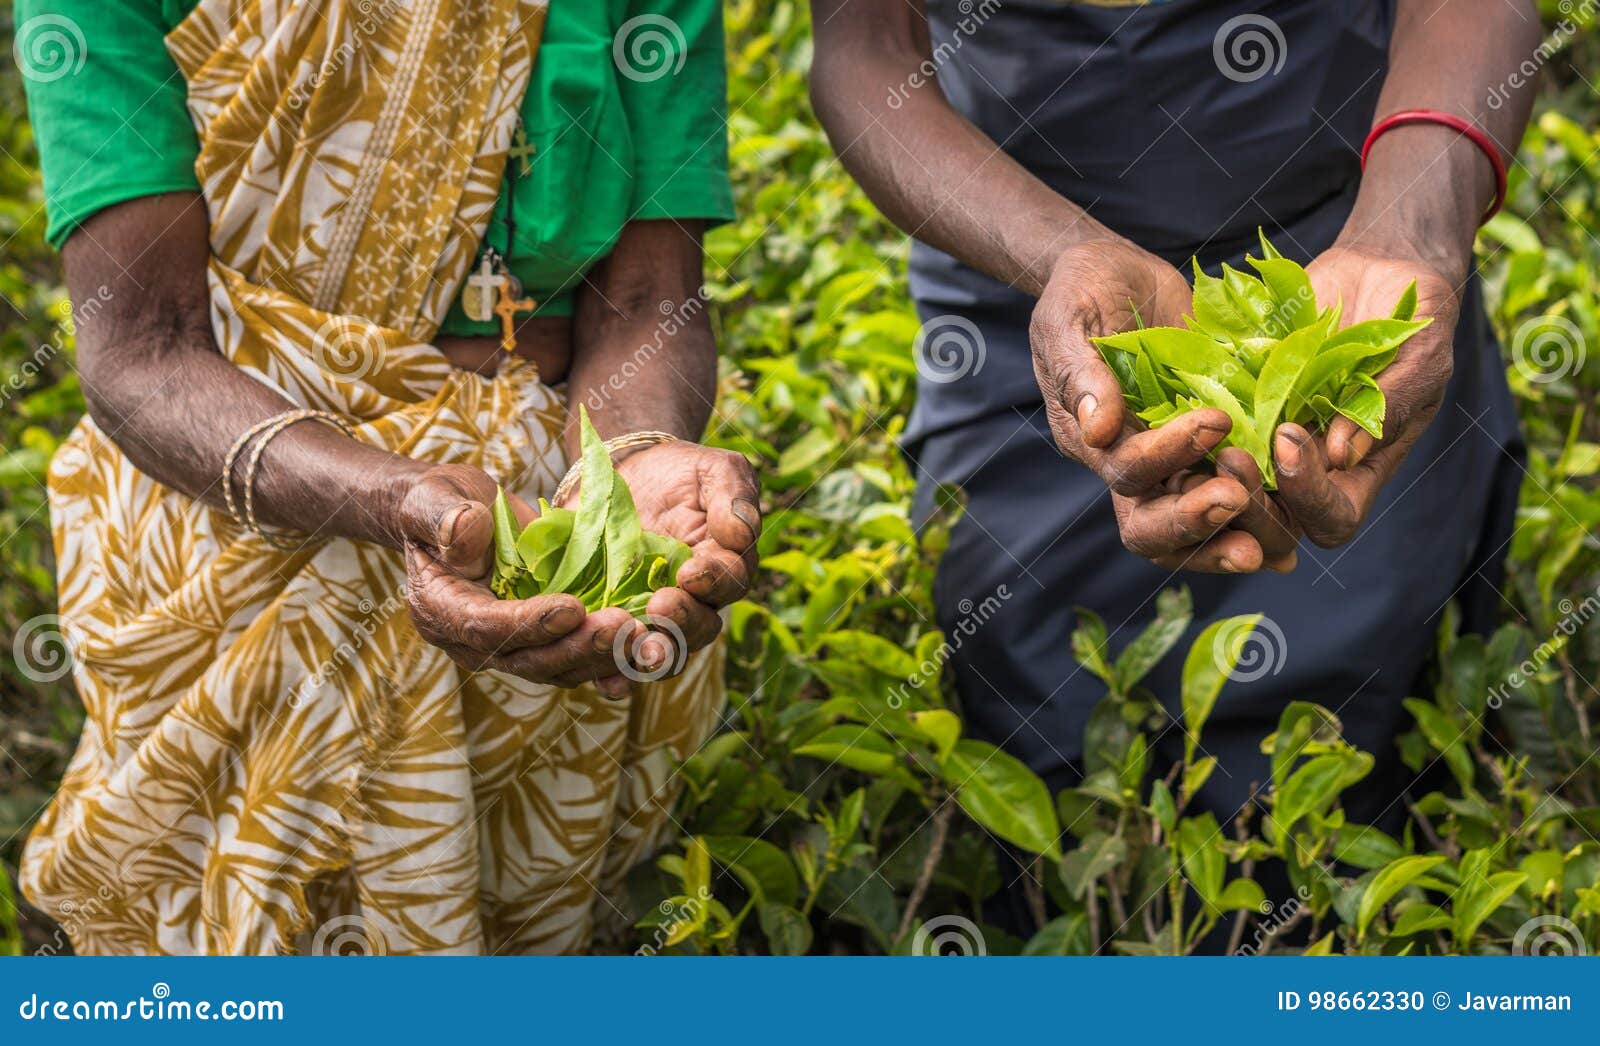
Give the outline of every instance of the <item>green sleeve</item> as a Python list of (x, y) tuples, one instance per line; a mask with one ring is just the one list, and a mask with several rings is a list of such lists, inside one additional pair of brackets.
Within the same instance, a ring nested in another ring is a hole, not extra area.
[[(721, 0), (629, 0), (629, 17), (617, 35), (618, 87), (636, 151), (632, 211), (634, 218), (695, 218), (723, 222), (735, 217), (728, 169), (726, 61)], [(633, 46), (635, 55), (651, 56), (654, 41), (667, 40), (673, 57), (634, 64), (626, 49)]]
[(164, 39), (168, 30), (161, 0), (17, 0), (16, 45), (43, 175), (48, 216), (47, 236), (57, 247), (87, 218), (107, 206), (141, 196), (199, 188), (193, 168), (199, 147), (186, 106), (186, 84), (166, 49)]

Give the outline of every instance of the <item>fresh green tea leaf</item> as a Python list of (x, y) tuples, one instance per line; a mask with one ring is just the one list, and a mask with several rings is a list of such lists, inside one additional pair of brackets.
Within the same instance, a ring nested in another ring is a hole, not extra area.
[(1274, 249), (1262, 233), (1263, 258), (1248, 258), (1259, 278), (1225, 265), (1222, 278), (1205, 275), (1196, 262), (1191, 316), (1184, 317), (1185, 327), (1144, 327), (1092, 339), (1102, 357), (1117, 378), (1130, 409), (1152, 429), (1201, 406), (1221, 409), (1232, 419), (1232, 430), (1220, 445), (1244, 448), (1256, 460), (1267, 490), (1277, 489), (1270, 442), (1278, 426), (1288, 420), (1320, 431), (1341, 414), (1376, 436), (1381, 433), (1385, 399), (1373, 378), (1393, 361), (1404, 342), (1432, 321), (1412, 319), (1417, 305), (1415, 284), (1407, 288), (1390, 317), (1361, 322), (1341, 331), (1342, 302), (1319, 311), (1307, 270)]
[(1142, 402), (1161, 402), (1165, 397), (1149, 356), (1142, 352), (1136, 357), (1135, 375), (1138, 392)]
[(1245, 645), (1262, 615), (1254, 614), (1225, 618), (1212, 623), (1200, 633), (1186, 656), (1181, 675), (1181, 703), (1183, 715), (1185, 762), (1193, 764), (1198, 739), (1227, 679), (1231, 677), (1244, 651)]
[(1273, 477), (1270, 450), (1266, 440), (1258, 431), (1248, 409), (1220, 382), (1207, 375), (1179, 371), (1179, 375), (1206, 406), (1224, 411), (1232, 421), (1232, 429), (1221, 445), (1239, 447), (1250, 453), (1257, 463), (1264, 478)]
[(1224, 280), (1202, 273), (1196, 259), (1194, 266), (1193, 317), (1200, 332), (1219, 340), (1234, 340), (1250, 337), (1257, 332), (1257, 325), (1252, 317), (1242, 314), (1228, 294)]
[(1249, 375), (1226, 345), (1200, 333), (1179, 328), (1153, 327), (1139, 331), (1140, 343), (1154, 364), (1169, 371), (1185, 370), (1206, 373), (1221, 380), (1237, 396), (1248, 396), (1252, 384)]
[(529, 524), (515, 540), (515, 550), (540, 590), (548, 589), (570, 537), (576, 513), (570, 510), (551, 506), (541, 498), (539, 517)]
[(1058, 861), (1062, 855), (1059, 842), (1060, 828), (1055, 808), (1044, 782), (1017, 759), (984, 742), (968, 739), (957, 742), (941, 767), (942, 777), (954, 791), (961, 806), (975, 821), (996, 835), (1029, 851)]
[[(1271, 351), (1257, 380), (1254, 410), (1255, 428), (1264, 440), (1270, 441), (1296, 383), (1315, 358), (1328, 333), (1324, 322), (1296, 331), (1279, 342)], [(1263, 476), (1269, 473), (1263, 468)]]
[(1263, 259), (1247, 258), (1247, 262), (1258, 272), (1275, 299), (1275, 307), (1269, 333), (1279, 338), (1310, 325), (1317, 319), (1317, 307), (1311, 283), (1305, 269), (1296, 263), (1280, 256)]
[(631, 492), (613, 467), (603, 442), (580, 406), (580, 425), (583, 453), (583, 483), (578, 511), (552, 506), (541, 498), (538, 517), (518, 534), (511, 508), (502, 493), (495, 506), (495, 567), (491, 588), (502, 598), (530, 598), (540, 594), (565, 593), (577, 597), (589, 611), (615, 606), (642, 617), (654, 592), (675, 583), (677, 573), (692, 556), (692, 550), (674, 537), (643, 531)]
[(503, 489), (498, 489), (492, 512), (495, 546), (491, 589), (502, 598), (512, 598), (518, 582), (526, 570), (516, 551), (517, 522)]
[(582, 577), (588, 581), (587, 587), (592, 587), (595, 563), (599, 563), (602, 586), (604, 582), (604, 543), (611, 491), (616, 479), (616, 473), (603, 442), (589, 420), (586, 409), (580, 404), (580, 417), (582, 476), (579, 505), (571, 537), (551, 585), (553, 591), (567, 591)]
[(1335, 408), (1338, 412), (1365, 430), (1375, 438), (1381, 439), (1383, 434), (1382, 424), (1386, 406), (1385, 396), (1374, 378), (1364, 373), (1356, 373)]
[(1343, 389), (1351, 375), (1358, 372), (1376, 374), (1392, 362), (1401, 344), (1431, 321), (1416, 323), (1387, 319), (1358, 323), (1335, 334), (1323, 345), (1317, 356), (1299, 377), (1284, 413), (1287, 419), (1304, 425), (1309, 418), (1310, 399), (1318, 393), (1328, 396), (1331, 389)]
[(1418, 302), (1417, 282), (1413, 280), (1403, 293), (1393, 312), (1393, 319), (1405, 321), (1413, 319)]
[(1281, 331), (1274, 329), (1273, 318), (1278, 305), (1271, 291), (1263, 282), (1225, 264), (1223, 281), (1224, 291), (1237, 313), (1248, 321), (1253, 331), (1261, 336), (1281, 336)]
[(606, 590), (608, 595), (617, 591), (627, 576), (642, 571), (647, 576), (649, 567), (643, 545), (643, 531), (631, 493), (626, 483), (613, 480), (605, 520)]
[(1366, 888), (1360, 899), (1356, 921), (1357, 934), (1363, 937), (1371, 921), (1395, 894), (1445, 860), (1438, 856), (1407, 856), (1390, 864), (1379, 871)]
[(1179, 404), (1169, 402), (1160, 404), (1138, 411), (1137, 415), (1151, 429), (1158, 428), (1186, 412), (1188, 408)]

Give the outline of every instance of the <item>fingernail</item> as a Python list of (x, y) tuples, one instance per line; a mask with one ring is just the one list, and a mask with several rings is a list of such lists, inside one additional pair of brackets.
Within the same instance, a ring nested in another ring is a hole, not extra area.
[(1231, 574), (1240, 573), (1240, 568), (1235, 562), (1228, 558), (1224, 557), (1220, 562), (1220, 566), (1223, 572)]
[(1230, 522), (1241, 509), (1224, 504), (1217, 504), (1206, 510), (1204, 517), (1205, 521), (1214, 526), (1220, 526)]
[(628, 697), (631, 689), (628, 680), (620, 675), (596, 681), (596, 687), (603, 696), (611, 700), (621, 700)]
[(756, 506), (745, 499), (737, 498), (732, 501), (732, 513), (749, 529), (752, 540), (756, 537), (759, 531), (760, 514)]
[(565, 633), (570, 631), (580, 623), (583, 617), (582, 613), (575, 608), (568, 606), (561, 606), (546, 612), (541, 619), (542, 626), (548, 631), (556, 633)]
[(1093, 393), (1086, 393), (1080, 398), (1077, 408), (1076, 415), (1080, 425), (1088, 425), (1092, 420), (1094, 415), (1098, 409), (1098, 399)]
[(1275, 438), (1275, 447), (1278, 469), (1280, 473), (1292, 475), (1300, 468), (1302, 446), (1287, 436), (1281, 434)]
[(460, 518), (469, 510), (470, 505), (463, 504), (450, 512), (443, 520), (439, 528), (440, 549), (447, 549), (453, 543)]
[(1207, 454), (1214, 450), (1219, 440), (1228, 434), (1229, 429), (1207, 424), (1200, 424), (1190, 438), (1190, 446), (1196, 453)]
[(1375, 444), (1374, 438), (1366, 430), (1361, 430), (1350, 440), (1347, 455), (1347, 468), (1352, 469), (1359, 465)]

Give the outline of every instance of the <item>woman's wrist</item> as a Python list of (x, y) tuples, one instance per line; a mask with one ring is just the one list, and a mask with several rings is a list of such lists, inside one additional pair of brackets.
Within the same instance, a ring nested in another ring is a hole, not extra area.
[(407, 496), (427, 474), (432, 466), (401, 455), (389, 454), (384, 462), (372, 462), (376, 467), (361, 480), (357, 491), (352, 493), (352, 504), (359, 506), (357, 512), (362, 518), (350, 522), (369, 531), (365, 534), (349, 534), (356, 540), (365, 540), (391, 548), (403, 548), (406, 538), (402, 520), (402, 507)]
[(1494, 166), (1471, 139), (1444, 125), (1410, 124), (1390, 129), (1373, 143), (1355, 206), (1339, 238), (1338, 245), (1391, 257), (1413, 258), (1430, 266), (1459, 287), (1471, 269), (1475, 232), (1495, 191)]
[[(299, 534), (350, 539), (399, 548), (402, 543), (399, 508), (408, 491), (429, 471), (427, 464), (353, 440), (333, 427), (305, 420), (288, 427), (263, 450), (254, 496), (257, 519), (266, 526)], [(237, 484), (246, 481), (237, 465), (233, 474)]]

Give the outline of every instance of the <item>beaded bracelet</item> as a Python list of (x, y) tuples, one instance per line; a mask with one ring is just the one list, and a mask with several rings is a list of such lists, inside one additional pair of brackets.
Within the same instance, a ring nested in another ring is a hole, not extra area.
[[(630, 433), (605, 441), (604, 446), (609, 455), (614, 455), (619, 451), (638, 446), (655, 445), (677, 441), (678, 437), (663, 431), (647, 430)], [(582, 469), (582, 462), (581, 458), (568, 469), (549, 501), (553, 505), (557, 505), (568, 495), (581, 477)]]

